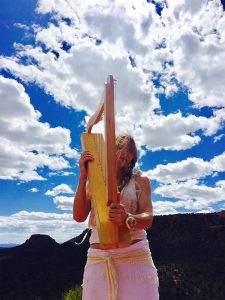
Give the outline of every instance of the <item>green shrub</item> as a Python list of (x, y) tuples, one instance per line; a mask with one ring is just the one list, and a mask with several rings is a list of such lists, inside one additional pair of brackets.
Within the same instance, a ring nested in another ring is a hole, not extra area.
[(82, 287), (78, 285), (76, 285), (76, 286), (63, 294), (62, 299), (63, 300), (81, 300), (82, 298)]

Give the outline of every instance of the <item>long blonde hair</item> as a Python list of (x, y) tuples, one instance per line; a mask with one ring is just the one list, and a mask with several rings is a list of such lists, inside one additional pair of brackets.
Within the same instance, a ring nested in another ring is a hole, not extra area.
[(125, 141), (127, 142), (130, 153), (134, 156), (133, 157), (130, 163), (127, 167), (125, 171), (121, 182), (119, 186), (118, 187), (118, 188), (120, 192), (127, 183), (128, 183), (132, 176), (133, 172), (133, 168), (134, 168), (137, 161), (137, 149), (136, 144), (133, 137), (130, 134), (124, 133), (119, 135), (116, 138), (116, 148), (118, 148), (121, 143)]

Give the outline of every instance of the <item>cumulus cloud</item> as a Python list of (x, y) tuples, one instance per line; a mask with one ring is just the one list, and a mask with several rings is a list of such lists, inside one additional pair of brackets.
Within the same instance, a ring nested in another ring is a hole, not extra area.
[(164, 149), (167, 150), (182, 150), (189, 149), (199, 144), (201, 141), (200, 135), (194, 132), (201, 130), (203, 135), (210, 136), (214, 134), (223, 126), (220, 121), (222, 117), (214, 116), (210, 118), (202, 117), (198, 117), (191, 115), (184, 117), (179, 113), (170, 114), (166, 116), (160, 115), (149, 114), (145, 112), (142, 113), (142, 122), (137, 124), (133, 124), (132, 120), (135, 119), (135, 111), (126, 110), (125, 112), (119, 114), (117, 122), (119, 131), (131, 131), (136, 138), (138, 145), (146, 145), (149, 150), (156, 151)]
[(216, 170), (214, 171), (223, 172), (225, 171), (225, 152), (221, 153), (223, 154), (214, 157), (211, 161), (211, 163), (213, 167)]
[(207, 213), (213, 212), (216, 210), (211, 207), (212, 206), (219, 203), (222, 210), (224, 206), (223, 203), (225, 201), (224, 192), (225, 192), (224, 187), (219, 186), (211, 187), (201, 184), (197, 181), (190, 180), (185, 182), (162, 185), (155, 189), (154, 194), (159, 195), (167, 199), (176, 197), (177, 201), (162, 200), (158, 200), (153, 202), (153, 210), (155, 215), (175, 214), (179, 212), (188, 213), (186, 212)]
[[(163, 19), (165, 23), (166, 32), (168, 36), (167, 40), (168, 44), (173, 53), (173, 66), (171, 71), (175, 73), (178, 80), (189, 87), (189, 94), (190, 98), (198, 107), (207, 106), (224, 106), (224, 75), (223, 77), (225, 51), (224, 28), (225, 15), (222, 7), (219, 1), (197, 1), (195, 6), (194, 1), (189, 2), (187, 1), (179, 1), (175, 4), (169, 3), (169, 10), (163, 10)], [(197, 4), (198, 9), (194, 8)]]
[(87, 226), (87, 222), (80, 224), (73, 221), (72, 214), (68, 213), (59, 214), (55, 213), (33, 212), (21, 211), (14, 214), (7, 216), (0, 216), (0, 227), (1, 243), (23, 243), (29, 238), (31, 234), (48, 234), (58, 242), (61, 243), (74, 237), (80, 234)]
[[(209, 209), (213, 210), (212, 205), (219, 204), (225, 200), (225, 187), (224, 180), (220, 180), (216, 181), (214, 186), (209, 186), (203, 183), (207, 176), (212, 177), (217, 176), (219, 172), (225, 172), (224, 165), (225, 167), (224, 158), (224, 152), (209, 161), (204, 161), (203, 159), (194, 157), (174, 163), (170, 163), (163, 165), (157, 165), (155, 169), (150, 170), (145, 173), (151, 180), (155, 180), (160, 184), (153, 190), (153, 200), (156, 194), (167, 200), (157, 201), (154, 202), (155, 212), (159, 214), (173, 213), (179, 209), (200, 212)], [(174, 201), (169, 201), (166, 199), (177, 199)]]
[(54, 197), (53, 201), (56, 205), (57, 208), (61, 210), (70, 210), (71, 212), (73, 205), (74, 197), (59, 196), (55, 196), (57, 197)]
[[(111, 50), (109, 46), (102, 45), (96, 46), (92, 41), (87, 39), (82, 41), (78, 44), (74, 45), (69, 53), (63, 51), (57, 60), (52, 52), (45, 53), (41, 52), (41, 48), (31, 50), (29, 46), (19, 48), (20, 55), (35, 59), (39, 65), (22, 65), (19, 60), (4, 57), (0, 58), (0, 67), (8, 70), (26, 82), (33, 81), (44, 88), (46, 92), (54, 96), (56, 101), (67, 107), (71, 107), (77, 110), (84, 110), (90, 113), (96, 111), (96, 106), (101, 99), (104, 82), (108, 74), (113, 74), (120, 84), (117, 95), (120, 100), (120, 105), (128, 105), (127, 98), (134, 104), (135, 108), (142, 111), (141, 105), (145, 105), (150, 109), (154, 107), (158, 107), (158, 102), (155, 97), (150, 98), (150, 95), (146, 88), (151, 86), (150, 82), (147, 87), (143, 87), (143, 81), (142, 74), (136, 69), (131, 68), (129, 62), (128, 55), (120, 52), (116, 55)], [(138, 98), (140, 102), (138, 106), (136, 102)], [(95, 75), (97, 70), (98, 76)], [(61, 85), (62, 80), (64, 84)]]
[(214, 173), (223, 172), (225, 171), (225, 151), (221, 154), (216, 156), (208, 161), (204, 161), (203, 159), (194, 157), (190, 157), (184, 160), (173, 163), (169, 163), (164, 165), (160, 164), (156, 166), (157, 167), (144, 173), (151, 179), (154, 179), (161, 183), (168, 183), (175, 182), (184, 181), (192, 179), (197, 179), (204, 178), (207, 176), (213, 176)]
[(178, 182), (157, 187), (154, 192), (155, 194), (159, 194), (163, 197), (179, 199), (180, 201), (175, 202), (171, 205), (174, 207), (182, 207), (189, 210), (199, 210), (210, 206), (217, 203), (225, 200), (225, 193), (224, 186), (209, 187), (209, 186), (200, 183), (196, 180), (190, 180), (183, 182)]
[[(194, 115), (182, 116), (181, 113), (165, 115), (159, 113), (155, 114), (155, 110), (160, 108), (159, 92), (170, 96), (177, 92), (179, 86), (185, 86), (189, 92), (189, 97), (197, 107), (207, 106), (224, 107), (224, 76), (220, 76), (224, 66), (224, 14), (221, 5), (216, 1), (205, 2), (197, 1), (178, 1), (165, 5), (164, 1), (158, 2), (163, 7), (161, 18), (156, 12), (154, 4), (141, 1), (132, 4), (126, 1), (102, 2), (77, 1), (75, 6), (73, 2), (63, 1), (38, 1), (37, 13), (54, 13), (55, 22), (50, 22), (46, 28), (39, 27), (36, 31), (36, 46), (15, 44), (17, 57), (0, 57), (0, 66), (27, 82), (34, 82), (44, 88), (46, 92), (52, 95), (56, 101), (67, 107), (71, 107), (77, 110), (84, 110), (89, 114), (95, 110), (100, 99), (104, 81), (108, 74), (113, 74), (117, 80), (117, 90), (118, 132), (131, 129), (139, 144), (146, 145), (149, 150), (183, 150), (192, 148), (201, 142), (201, 135), (213, 135), (222, 128), (225, 117), (224, 110), (219, 114), (216, 108), (213, 116), (209, 118)], [(29, 58), (32, 63), (23, 64), (23, 58)], [(154, 80), (158, 80), (160, 87), (154, 85)], [(43, 52), (41, 44), (49, 50)], [(210, 17), (210, 26), (205, 25)]]
[(62, 156), (72, 157), (77, 158), (77, 152), (70, 148), (70, 130), (61, 127), (51, 128), (49, 124), (40, 122), (39, 119), (41, 116), (40, 112), (36, 111), (30, 102), (29, 96), (25, 91), (23, 86), (13, 79), (7, 79), (0, 75), (0, 95), (1, 99), (0, 122), (0, 171), (0, 179), (19, 179), (24, 181), (37, 180), (45, 180), (38, 172), (38, 168), (42, 168), (46, 166), (51, 170), (60, 170), (70, 167), (69, 162)]
[(66, 184), (61, 184), (55, 187), (51, 190), (48, 190), (45, 194), (45, 195), (52, 196), (56, 196), (60, 194), (69, 194), (73, 193), (73, 190)]
[(155, 169), (147, 171), (146, 174), (149, 178), (157, 180), (158, 182), (165, 183), (169, 183), (179, 181), (183, 181), (193, 179), (197, 179), (207, 177), (205, 176), (210, 175), (213, 173), (214, 169), (211, 163), (203, 160), (204, 159), (192, 157), (194, 158), (188, 158), (179, 162), (174, 163), (170, 163), (163, 165), (159, 164)]
[(166, 201), (157, 201), (153, 202), (153, 214), (156, 215), (162, 215), (177, 214), (177, 210), (173, 207), (173, 202), (171, 201), (172, 202)]

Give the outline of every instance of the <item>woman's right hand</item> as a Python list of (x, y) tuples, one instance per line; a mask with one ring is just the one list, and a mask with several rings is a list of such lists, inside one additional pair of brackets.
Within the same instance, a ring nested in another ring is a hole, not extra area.
[(80, 172), (80, 177), (85, 178), (86, 180), (87, 176), (87, 167), (88, 161), (93, 161), (94, 159), (92, 155), (89, 151), (83, 151), (80, 158), (79, 162)]

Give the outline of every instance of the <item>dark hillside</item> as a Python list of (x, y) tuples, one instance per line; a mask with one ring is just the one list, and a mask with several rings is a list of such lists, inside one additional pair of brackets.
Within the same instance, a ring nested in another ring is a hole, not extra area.
[(22, 299), (20, 300), (45, 299), (54, 300), (61, 299), (61, 294), (72, 286), (76, 282), (81, 282), (83, 269), (86, 261), (87, 242), (80, 246), (70, 243), (65, 243), (61, 245), (55, 242), (51, 237), (43, 235), (34, 235), (22, 245), (9, 249), (0, 249), (0, 299), (5, 300)]
[[(154, 261), (159, 273), (160, 285), (160, 300), (225, 300), (225, 212), (208, 214), (186, 214), (163, 216), (155, 216), (152, 229), (147, 232)], [(82, 240), (85, 233), (62, 244), (56, 243), (51, 237), (44, 235), (34, 235), (23, 244), (14, 248), (0, 249), (0, 300), (54, 300), (61, 299), (62, 293), (68, 290), (76, 284), (82, 282), (83, 269), (86, 261), (86, 255), (88, 247), (88, 238), (79, 246), (73, 242)]]
[(225, 300), (225, 212), (220, 213), (206, 214), (187, 214), (168, 216), (158, 216), (154, 218), (154, 223), (152, 228), (148, 233), (148, 237), (151, 247), (152, 255), (159, 273), (160, 283), (160, 293), (161, 299), (171, 299), (190, 300), (194, 299), (203, 300), (207, 299), (218, 300)]

